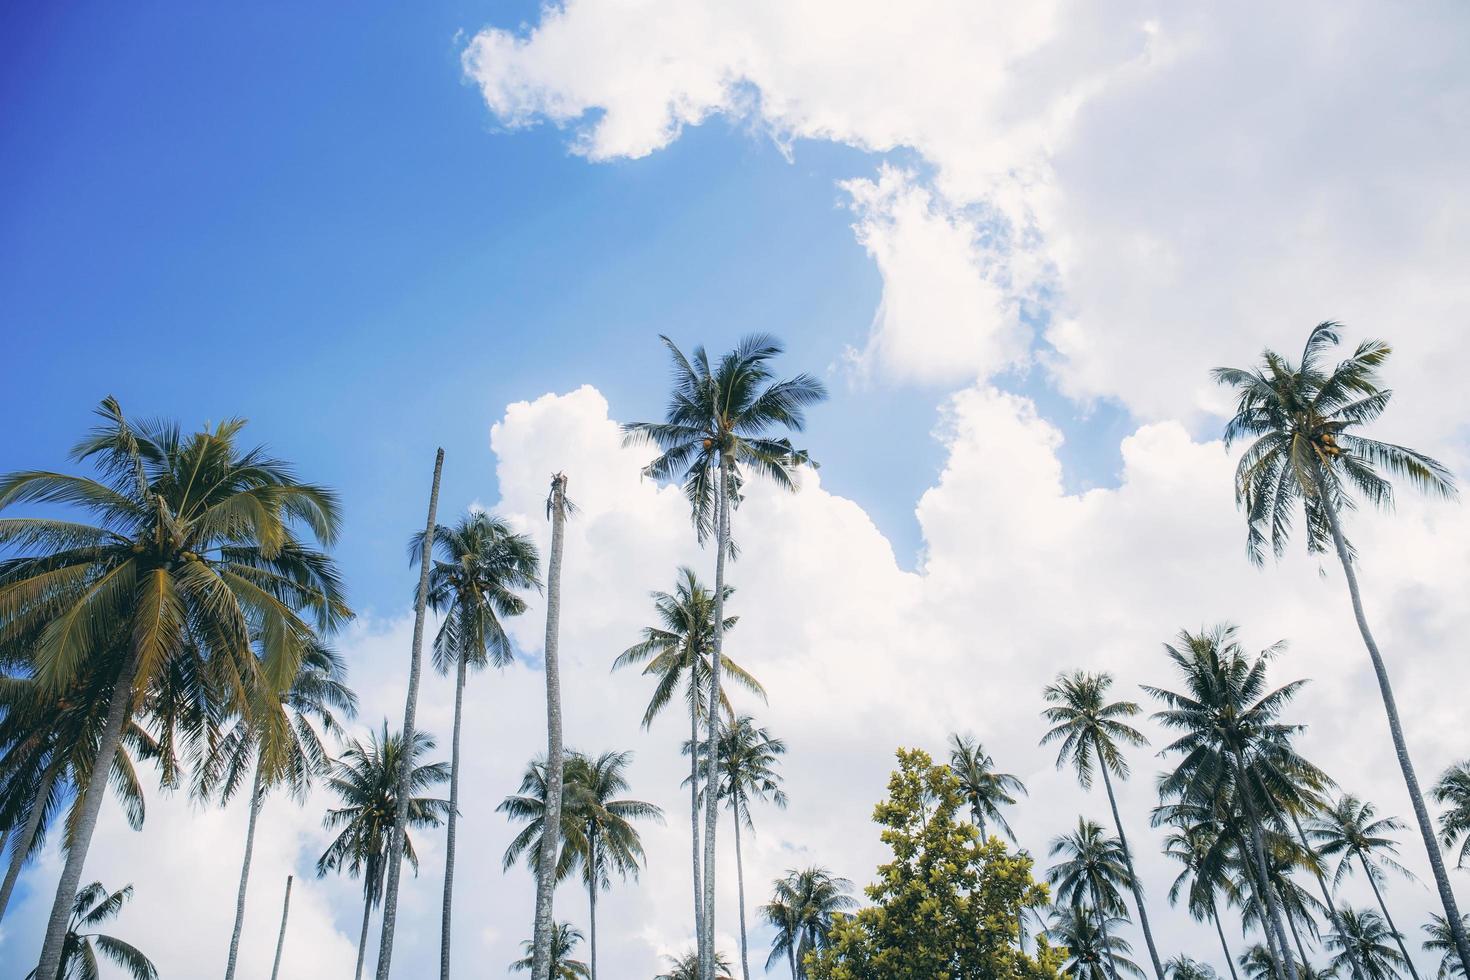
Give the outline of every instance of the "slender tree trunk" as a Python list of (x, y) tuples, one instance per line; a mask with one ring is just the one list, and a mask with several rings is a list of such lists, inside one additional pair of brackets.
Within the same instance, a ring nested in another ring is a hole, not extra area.
[(1210, 904), (1210, 914), (1215, 925), (1225, 959), (1227, 967), (1233, 980), (1239, 980), (1235, 963), (1228, 945), (1226, 938), (1214, 900), (1211, 895)]
[(383, 919), (379, 956), (376, 969), (377, 980), (389, 980), (396, 923), (397, 902), (410, 792), (408, 784), (416, 735), (416, 710), (422, 662), (422, 650), (429, 582), (436, 525), (438, 498), (445, 452), (440, 448), (436, 453), (426, 527), (420, 558), (420, 577), (416, 598), (409, 678), (402, 734), (403, 750), (396, 780), (397, 794), (394, 824), (389, 835)]
[(281, 922), (271, 976), (271, 980), (277, 980), (279, 973), (286, 933), (289, 911), (291, 891), (294, 876), (288, 875), (286, 885)]
[(446, 837), (446, 856), (441, 931), (441, 980), (449, 980), (450, 974), (452, 907), (458, 811), (458, 793), (460, 769), (460, 748), (463, 696), (466, 680), (467, 664), (464, 651), (460, 651), (457, 661), (454, 716), (451, 753), (450, 793)]
[(1131, 886), (1139, 914), (1140, 923), (1157, 980), (1165, 980), (1163, 968), (1152, 934), (1144, 900), (1142, 886), (1135, 871), (1130, 849), (1119, 813), (1107, 766), (1100, 753), (1096, 753), (1122, 850), (1129, 873)]
[(552, 523), (551, 549), (548, 564), (545, 646), (544, 650), (547, 709), (547, 785), (542, 834), (538, 851), (533, 939), (533, 980), (550, 980), (553, 903), (561, 815), (563, 776), (562, 722), (559, 667), (559, 620), (561, 596), (561, 578), (566, 512), (566, 476), (558, 474), (553, 477), (549, 503)]
[(716, 847), (718, 766), (719, 702), (722, 655), (725, 567), (730, 531), (729, 484), (729, 462), (722, 450), (718, 486), (717, 550), (714, 607), (714, 637), (708, 697), (705, 813), (703, 874), (704, 878), (704, 928), (700, 944), (701, 980), (714, 980), (714, 951), (716, 884)]
[(1106, 925), (1106, 915), (1100, 910), (1094, 910), (1098, 920), (1099, 934), (1102, 940), (1102, 954), (1105, 966), (1111, 980), (1118, 980), (1110, 942), (1110, 937)]
[(8, 869), (3, 883), (0, 887), (0, 922), (3, 920), (14, 886), (34, 844), (45, 808), (53, 787), (56, 774), (55, 763), (44, 769), (29, 815), (19, 837), (15, 838)]
[[(589, 900), (589, 954), (590, 980), (596, 980), (597, 968), (596, 895), (597, 875), (589, 874), (588, 882)], [(595, 832), (589, 832), (588, 839), (589, 852), (588, 857), (588, 866), (595, 871), (597, 867), (596, 844)]]
[(1470, 945), (1445, 868), (1442, 856), (1407, 747), (1390, 679), (1384, 662), (1367, 622), (1362, 603), (1359, 586), (1334, 502), (1325, 494), (1319, 494), (1319, 500), (1328, 518), (1337, 552), (1344, 571), (1357, 624), (1370, 657), (1386, 712), (1396, 754), (1420, 831), (1446, 916), (1463, 968), (1470, 973)]
[(355, 974), (355, 980), (361, 980), (364, 968), (372, 904), (371, 896), (367, 895), (364, 900), (364, 908)]
[(740, 923), (741, 964), (743, 980), (750, 980), (748, 964), (748, 947), (746, 929), (745, 897), (743, 883), (743, 863), (740, 828), (740, 812), (738, 804), (734, 811), (734, 835), (737, 865), (738, 910)]
[(701, 877), (701, 858), (700, 851), (701, 841), (699, 811), (698, 744), (697, 710), (701, 695), (698, 689), (696, 667), (698, 656), (697, 652), (691, 656), (690, 671), (690, 777), (692, 856), (696, 937), (696, 948), (702, 943), (703, 928), (703, 901)]
[(1298, 974), (1280, 918), (1280, 910), (1274, 890), (1271, 886), (1262, 842), (1263, 830), (1246, 777), (1246, 770), (1238, 751), (1232, 748), (1231, 757), (1235, 770), (1237, 790), (1245, 810), (1250, 829), (1249, 835), (1256, 881), (1255, 889), (1262, 908), (1263, 926), (1268, 938), (1268, 948), (1272, 951), (1278, 976), (1292, 980), (1298, 980)]
[(1315, 869), (1315, 864), (1319, 862), (1319, 856), (1312, 847), (1295, 813), (1288, 811), (1299, 841), (1304, 850), (1314, 863), (1314, 876), (1317, 882), (1334, 929), (1341, 938), (1356, 980), (1369, 980), (1359, 958), (1356, 946), (1351, 942), (1339, 916), (1334, 900), (1322, 874)]
[(253, 853), (253, 845), (258, 817), (262, 802), (262, 788), (264, 761), (258, 746), (257, 761), (251, 791), (245, 846), (237, 898), (236, 910), (225, 975), (225, 980), (233, 980), (236, 970), (239, 944), (243, 926), (249, 877)]
[(87, 785), (84, 789), (73, 842), (68, 851), (53, 903), (35, 975), (39, 977), (54, 977), (59, 975), (70, 913), (105, 794), (108, 777), (132, 703), (134, 682), (140, 666), (140, 651), (134, 647), (114, 683), (107, 714)]
[(792, 944), (788, 944), (787, 950), (792, 980), (798, 980), (797, 968), (795, 956), (794, 939)]
[(1413, 980), (1420, 980), (1419, 976), (1403, 940), (1402, 934), (1397, 928), (1387, 908), (1386, 904), (1370, 867), (1360, 852), (1358, 857), (1382, 912), (1385, 920), (1406, 963)]
[(1286, 921), (1293, 939), (1303, 967), (1309, 966), (1309, 960), (1296, 923), (1288, 908), (1285, 911), (1284, 917)]

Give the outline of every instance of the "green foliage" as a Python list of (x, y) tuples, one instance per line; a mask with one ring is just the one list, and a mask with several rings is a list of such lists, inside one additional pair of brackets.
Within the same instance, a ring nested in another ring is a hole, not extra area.
[[(103, 923), (117, 916), (133, 895), (131, 884), (110, 894), (100, 882), (94, 882), (79, 891), (73, 902), (64, 940), (59, 980), (95, 980), (99, 976), (100, 954), (123, 974), (135, 980), (157, 980), (157, 971), (152, 962), (137, 948), (120, 939), (93, 931)], [(37, 971), (31, 970), (25, 980), (34, 980)]]
[(874, 904), (834, 924), (823, 948), (807, 957), (812, 980), (931, 980), (935, 978), (1058, 978), (1063, 955), (1039, 939), (1035, 958), (1018, 949), (1021, 909), (1043, 906), (1049, 897), (1045, 886), (1034, 881), (1030, 857), (1010, 853), (997, 837), (981, 843), (976, 827), (956, 816), (965, 804), (959, 781), (947, 766), (936, 765), (923, 750), (899, 750), (899, 767), (890, 778), (888, 798), (876, 806), (873, 819), (883, 828), (881, 839), (892, 849), (894, 859), (878, 868), (878, 880), (865, 891)]

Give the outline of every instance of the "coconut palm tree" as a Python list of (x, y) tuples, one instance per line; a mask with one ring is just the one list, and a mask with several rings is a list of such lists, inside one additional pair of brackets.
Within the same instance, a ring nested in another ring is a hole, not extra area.
[[(768, 801), (784, 809), (788, 800), (781, 786), (783, 779), (778, 770), (780, 758), (786, 751), (785, 741), (771, 736), (767, 729), (757, 726), (750, 715), (741, 715), (728, 724), (719, 737), (719, 765), (721, 777), (717, 792), (733, 814), (737, 864), (738, 905), (741, 943), (740, 958), (743, 980), (749, 980), (743, 864), (740, 829), (742, 824), (753, 831), (754, 825), (749, 811), (752, 800)], [(705, 746), (686, 742), (685, 753), (702, 756)]]
[[(318, 641), (307, 650), (292, 686), (279, 700), (290, 721), (286, 726), (267, 726), (259, 731), (243, 718), (221, 742), (196, 776), (196, 794), (204, 798), (217, 792), (221, 803), (227, 803), (244, 782), (244, 773), (253, 770), (244, 853), (225, 977), (234, 980), (258, 817), (266, 795), (276, 786), (284, 786), (293, 797), (303, 801), (316, 776), (326, 775), (332, 764), (321, 737), (325, 734), (340, 737), (342, 731), (337, 712), (350, 719), (356, 715), (357, 697), (345, 682), (346, 664), (337, 651)], [(261, 739), (271, 739), (281, 744), (260, 745)]]
[(773, 963), (783, 957), (787, 959), (793, 980), (803, 980), (806, 976), (805, 955), (825, 947), (828, 933), (836, 917), (857, 904), (849, 893), (852, 888), (851, 882), (817, 866), (790, 870), (774, 882), (772, 899), (760, 908), (758, 915), (776, 931), (765, 967), (768, 972)]
[(1165, 964), (1166, 973), (1170, 980), (1218, 980), (1218, 975), (1213, 968), (1206, 964), (1181, 954), (1170, 958)]
[[(384, 910), (376, 975), (378, 980), (388, 980), (396, 928), (397, 904), (401, 871), (406, 847), (411, 791), (410, 787), (412, 756), (405, 752), (399, 759), (398, 786), (395, 795), (396, 807), (388, 840), (388, 852), (384, 874)], [(417, 745), (416, 714), (422, 666), (422, 649), (430, 583), (432, 534), (436, 521), (440, 485), (445, 454), (440, 447), (436, 453), (425, 531), (421, 542), (420, 573), (415, 599), (415, 614), (402, 733), (403, 741), (409, 745)]]
[(1355, 949), (1358, 960), (1370, 980), (1396, 980), (1400, 969), (1410, 965), (1399, 949), (1389, 945), (1390, 937), (1397, 938), (1393, 930), (1377, 912), (1367, 909), (1354, 909), (1346, 907), (1340, 911), (1345, 935), (1331, 934), (1326, 939), (1329, 949), (1337, 951), (1330, 962), (1335, 970), (1345, 972), (1350, 965), (1344, 952), (1350, 943)]
[(1438, 980), (1452, 980), (1466, 977), (1466, 972), (1458, 957), (1452, 934), (1446, 921), (1439, 914), (1431, 914), (1431, 921), (1422, 927), (1428, 937), (1421, 945), (1424, 950), (1437, 954), (1441, 957), (1437, 975)]
[[(533, 875), (538, 875), (542, 843), (548, 836), (545, 832), (548, 820), (547, 798), (549, 783), (545, 759), (537, 758), (527, 765), (517, 794), (507, 796), (496, 809), (512, 820), (522, 821), (526, 824), (511, 841), (503, 855), (502, 868), (507, 870), (523, 857)], [(586, 828), (573, 812), (574, 805), (571, 798), (575, 790), (569, 779), (564, 779), (561, 788), (562, 805), (557, 809), (556, 815), (560, 828), (559, 833), (550, 835), (556, 856), (552, 884), (563, 882), (578, 866), (581, 858), (588, 850), (584, 837)], [(573, 766), (567, 765), (567, 774), (575, 775)], [(568, 756), (569, 764), (576, 758), (574, 753)]]
[[(698, 742), (698, 727), (706, 707), (700, 692), (707, 690), (713, 653), (714, 605), (712, 594), (700, 584), (694, 571), (686, 566), (680, 568), (674, 593), (651, 592), (658, 624), (642, 628), (642, 641), (620, 654), (612, 668), (644, 664), (643, 674), (657, 679), (654, 690), (644, 714), (642, 725), (647, 730), (660, 712), (672, 701), (682, 684), (689, 712), (690, 743)], [(698, 793), (698, 756), (690, 755), (690, 786), (691, 846), (696, 936), (702, 933), (703, 913)], [(727, 655), (721, 654), (721, 673), (765, 701), (764, 687)], [(732, 710), (722, 684), (720, 695), (725, 717), (731, 717)], [(738, 617), (725, 617), (722, 628), (726, 632), (736, 625)], [(728, 599), (734, 588), (726, 586), (724, 596)]]
[(1164, 853), (1182, 866), (1167, 895), (1172, 906), (1184, 895), (1187, 911), (1198, 921), (1210, 920), (1215, 926), (1224, 958), (1233, 980), (1239, 980), (1219, 912), (1219, 896), (1223, 894), (1229, 902), (1236, 898), (1235, 885), (1227, 871), (1231, 844), (1231, 831), (1227, 822), (1218, 820), (1213, 812), (1206, 811), (1206, 815), (1197, 815), (1192, 819), (1182, 819), (1166, 837)]
[[(393, 830), (397, 814), (402, 770), (400, 760), (407, 756), (408, 788), (407, 827), (411, 829), (435, 829), (448, 815), (448, 801), (419, 795), (448, 780), (450, 771), (444, 762), (424, 763), (419, 760), (434, 748), (435, 742), (427, 732), (415, 731), (410, 750), (401, 733), (389, 733), (386, 718), (379, 733), (370, 732), (366, 743), (354, 739), (333, 766), (327, 785), (343, 804), (326, 812), (323, 827), (339, 832), (316, 863), (318, 878), (333, 870), (346, 870), (350, 877), (363, 879), (364, 909), (354, 978), (362, 977), (371, 912), (383, 899)], [(401, 855), (417, 873), (418, 861), (410, 836), (403, 834)]]
[[(256, 691), (287, 689), (317, 631), (329, 631), (349, 616), (333, 561), (302, 538), (305, 534), (328, 546), (336, 537), (339, 522), (336, 496), (326, 489), (298, 481), (289, 467), (262, 451), (239, 445), (244, 420), (232, 420), (186, 436), (172, 423), (133, 424), (108, 397), (97, 411), (103, 423), (73, 449), (73, 460), (92, 463), (96, 477), (41, 471), (19, 472), (0, 478), (0, 509), (25, 503), (66, 505), (91, 514), (94, 524), (49, 518), (13, 518), (0, 521), (0, 544), (19, 554), (0, 562), (0, 647), (35, 634), (34, 676), (54, 690), (63, 690), (90, 669), (102, 671), (114, 682), (95, 757), (112, 760), (131, 713), (191, 643), (200, 647), (228, 700), (218, 710), (244, 715), (274, 699), (251, 698)], [(66, 928), (104, 795), (109, 768), (98, 766), (90, 772), (42, 943), (37, 975), (55, 977), (60, 967)], [(249, 648), (252, 629), (266, 638), (265, 658), (257, 660)]]
[(1109, 920), (1126, 921), (1126, 909), (1120, 889), (1131, 886), (1131, 874), (1119, 840), (1107, 836), (1100, 825), (1079, 816), (1075, 831), (1055, 837), (1050, 844), (1048, 856), (1061, 859), (1048, 870), (1047, 879), (1054, 888), (1059, 903), (1092, 909), (1106, 943)]
[(1094, 770), (1101, 773), (1148, 950), (1157, 980), (1164, 980), (1162, 964), (1153, 939), (1141, 885), (1136, 875), (1111, 781), (1111, 774), (1126, 780), (1130, 769), (1119, 745), (1140, 746), (1148, 744), (1146, 738), (1124, 720), (1140, 714), (1141, 709), (1136, 703), (1128, 701), (1107, 702), (1107, 692), (1113, 680), (1110, 674), (1077, 671), (1059, 674), (1055, 681), (1044, 689), (1043, 696), (1050, 706), (1042, 714), (1053, 726), (1040, 741), (1042, 745), (1061, 741), (1056, 763), (1058, 769), (1071, 765), (1083, 789), (1091, 788)]
[(961, 789), (970, 808), (971, 817), (980, 832), (981, 838), (986, 838), (986, 820), (999, 827), (1013, 842), (1017, 839), (1000, 808), (1016, 804), (1015, 794), (1027, 795), (1027, 791), (1020, 779), (1012, 774), (996, 772), (993, 758), (974, 739), (951, 734), (950, 768), (960, 781)]
[[(1277, 975), (1273, 954), (1268, 947), (1260, 944), (1252, 944), (1237, 960), (1248, 980), (1270, 980)], [(1319, 971), (1313, 968), (1310, 964), (1298, 963), (1296, 967), (1299, 976), (1306, 980), (1326, 980), (1337, 975), (1333, 970)]]
[[(1296, 883), (1292, 873), (1304, 864), (1306, 858), (1292, 840), (1268, 829), (1265, 833), (1267, 880), (1272, 896), (1277, 902), (1299, 958), (1298, 964), (1310, 964), (1302, 936), (1303, 930), (1315, 940), (1320, 937), (1314, 916), (1325, 911), (1321, 903)], [(1264, 932), (1270, 926), (1257, 890), (1245, 888), (1245, 881), (1251, 877), (1251, 859), (1237, 850), (1233, 864), (1238, 881), (1236, 892), (1241, 895), (1241, 912), (1244, 923), (1253, 923)]]
[[(549, 967), (551, 980), (588, 980), (592, 975), (586, 963), (572, 958), (575, 947), (583, 938), (583, 934), (568, 922), (555, 923), (552, 931), (550, 961)], [(522, 942), (524, 957), (512, 962), (511, 969), (517, 971), (533, 970), (534, 958), (534, 941), (527, 940)]]
[(1046, 931), (1047, 938), (1055, 945), (1067, 949), (1067, 956), (1062, 965), (1062, 973), (1074, 980), (1115, 980), (1121, 972), (1140, 978), (1146, 974), (1129, 957), (1131, 945), (1115, 933), (1127, 920), (1110, 916), (1083, 905), (1059, 905), (1053, 910), (1051, 921)]
[(1464, 867), (1466, 860), (1470, 855), (1470, 759), (1453, 765), (1444, 772), (1431, 790), (1431, 796), (1435, 802), (1448, 808), (1439, 817), (1440, 837), (1446, 849), (1458, 846), (1457, 867)]
[(1345, 793), (1310, 824), (1308, 831), (1324, 857), (1338, 859), (1334, 877), (1334, 887), (1353, 872), (1354, 863), (1362, 869), (1371, 887), (1389, 931), (1397, 944), (1406, 966), (1414, 980), (1419, 979), (1401, 933), (1393, 922), (1380, 888), (1386, 867), (1412, 880), (1412, 873), (1396, 861), (1397, 845), (1390, 834), (1403, 828), (1402, 822), (1393, 817), (1378, 818), (1374, 805)]
[[(152, 962), (133, 945), (109, 935), (88, 931), (117, 916), (132, 896), (131, 884), (109, 894), (100, 882), (94, 882), (79, 891), (73, 902), (64, 941), (60, 972), (56, 975), (58, 980), (94, 980), (99, 974), (99, 953), (135, 980), (156, 980), (158, 973)], [(32, 980), (39, 974), (33, 969), (25, 979)]]
[[(667, 956), (670, 966), (666, 972), (656, 975), (653, 980), (700, 980), (700, 959), (697, 951), (691, 951), (679, 956)], [(713, 956), (715, 980), (732, 980), (730, 975), (731, 967), (727, 958), (724, 954), (717, 952)]]
[[(441, 923), (440, 980), (449, 980), (453, 892), (459, 799), (460, 747), (464, 690), (469, 669), (482, 670), (488, 663), (500, 668), (513, 661), (513, 648), (500, 620), (522, 614), (527, 606), (516, 590), (539, 589), (539, 553), (528, 536), (515, 533), (505, 520), (483, 511), (464, 515), (454, 526), (435, 525), (431, 551), (435, 556), (430, 572), (428, 602), (443, 619), (434, 643), (434, 664), (440, 675), (455, 672), (455, 704), (451, 750), (450, 805), (446, 835), (445, 873)], [(423, 531), (410, 542), (411, 560), (417, 565), (425, 551)]]
[[(674, 360), (673, 388), (664, 423), (633, 423), (624, 428), (627, 443), (655, 445), (661, 453), (644, 468), (645, 475), (658, 480), (682, 479), (698, 540), (703, 542), (713, 533), (716, 543), (713, 622), (724, 624), (725, 562), (731, 551), (731, 510), (739, 503), (747, 472), (765, 476), (781, 489), (797, 490), (796, 469), (814, 463), (805, 451), (796, 449), (788, 438), (772, 436), (773, 429), (803, 430), (806, 408), (827, 398), (821, 381), (807, 374), (776, 381), (771, 362), (784, 350), (780, 342), (767, 334), (750, 335), (712, 366), (702, 346), (688, 359), (668, 337), (661, 337)], [(703, 862), (704, 920), (698, 943), (702, 980), (713, 980), (717, 798), (711, 793), (706, 800)], [(716, 785), (718, 718), (723, 630), (715, 630), (707, 698), (707, 784)]]
[(1339, 324), (1325, 321), (1311, 330), (1297, 365), (1271, 350), (1263, 351), (1262, 363), (1254, 369), (1216, 368), (1213, 379), (1238, 391), (1237, 409), (1223, 432), (1227, 447), (1241, 440), (1250, 440), (1235, 473), (1236, 500), (1247, 517), (1247, 552), (1252, 561), (1262, 564), (1267, 543), (1278, 558), (1285, 552), (1297, 506), (1303, 511), (1308, 552), (1322, 554), (1331, 542), (1343, 568), (1357, 625), (1373, 666), (1398, 761), (1445, 912), (1463, 964), (1470, 968), (1470, 947), (1408, 749), (1386, 664), (1368, 625), (1356, 573), (1357, 557), (1342, 528), (1341, 511), (1355, 508), (1358, 497), (1381, 510), (1393, 507), (1392, 477), (1402, 478), (1421, 491), (1449, 499), (1456, 493), (1451, 475), (1441, 463), (1413, 449), (1364, 437), (1356, 431), (1380, 417), (1390, 402), (1392, 391), (1382, 387), (1378, 370), (1392, 353), (1389, 344), (1375, 340), (1362, 340), (1349, 357), (1329, 369), (1321, 359), (1340, 342)]

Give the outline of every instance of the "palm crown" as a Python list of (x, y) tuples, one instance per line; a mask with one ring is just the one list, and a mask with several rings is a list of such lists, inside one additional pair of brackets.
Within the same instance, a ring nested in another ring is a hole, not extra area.
[(1027, 791), (1021, 780), (1012, 774), (997, 772), (993, 758), (974, 740), (954, 733), (951, 737), (950, 767), (960, 782), (961, 790), (970, 808), (972, 818), (983, 833), (986, 822), (994, 823), (1012, 840), (1017, 839), (1000, 808), (1016, 803), (1015, 794), (1026, 795)]
[(1131, 879), (1119, 840), (1107, 835), (1100, 825), (1092, 821), (1079, 817), (1075, 831), (1054, 838), (1049, 849), (1050, 857), (1062, 859), (1048, 871), (1048, 881), (1055, 886), (1058, 903), (1089, 907), (1104, 915), (1113, 916), (1122, 914), (1125, 909), (1120, 889), (1131, 887)]
[(1119, 747), (1119, 743), (1136, 746), (1147, 744), (1141, 732), (1121, 720), (1138, 715), (1142, 711), (1136, 703), (1129, 701), (1106, 702), (1106, 696), (1113, 679), (1110, 674), (1077, 672), (1061, 675), (1044, 689), (1044, 698), (1052, 705), (1043, 712), (1043, 717), (1053, 725), (1040, 742), (1044, 745), (1060, 740), (1057, 764), (1059, 770), (1070, 762), (1083, 788), (1091, 787), (1095, 763), (1099, 761), (1120, 778), (1128, 776), (1129, 766)]
[(1141, 977), (1144, 971), (1128, 957), (1132, 946), (1116, 933), (1126, 920), (1115, 916), (1100, 915), (1092, 909), (1074, 906), (1060, 906), (1054, 909), (1046, 934), (1055, 944), (1067, 950), (1067, 957), (1063, 963), (1064, 974), (1077, 980), (1113, 980), (1120, 973)]
[(1452, 848), (1459, 844), (1457, 865), (1463, 867), (1470, 854), (1470, 762), (1462, 762), (1453, 766), (1444, 773), (1431, 790), (1430, 795), (1438, 803), (1448, 808), (1439, 817), (1440, 836), (1445, 848)]
[[(780, 757), (787, 751), (783, 740), (771, 736), (766, 728), (758, 726), (750, 715), (740, 715), (722, 729), (718, 739), (718, 748), (720, 780), (717, 793), (739, 820), (748, 827), (754, 826), (749, 813), (751, 800), (769, 800), (782, 809), (787, 805), (787, 798), (781, 786), (783, 778), (777, 769)], [(684, 753), (696, 751), (702, 760), (705, 753), (705, 743), (694, 744), (685, 742)]]
[(1395, 817), (1378, 818), (1375, 806), (1350, 794), (1345, 794), (1310, 823), (1308, 831), (1322, 857), (1338, 858), (1333, 885), (1339, 884), (1352, 870), (1352, 862), (1356, 861), (1375, 882), (1382, 880), (1382, 868), (1389, 868), (1411, 878), (1413, 874), (1394, 860), (1399, 845), (1388, 835), (1403, 828), (1403, 823)]
[[(98, 975), (99, 953), (135, 980), (156, 980), (158, 974), (152, 962), (137, 948), (117, 938), (92, 931), (119, 914), (133, 894), (131, 884), (111, 894), (100, 882), (94, 882), (79, 891), (73, 902), (63, 947), (61, 971), (56, 980), (94, 980)], [(34, 980), (37, 971), (31, 970), (25, 980)]]
[[(586, 963), (572, 958), (576, 945), (584, 939), (582, 932), (566, 922), (553, 923), (550, 939), (550, 965), (549, 976), (554, 980), (584, 980), (591, 975)], [(529, 971), (534, 967), (533, 940), (525, 940), (522, 945), (525, 956), (511, 963), (510, 968), (515, 971)]]

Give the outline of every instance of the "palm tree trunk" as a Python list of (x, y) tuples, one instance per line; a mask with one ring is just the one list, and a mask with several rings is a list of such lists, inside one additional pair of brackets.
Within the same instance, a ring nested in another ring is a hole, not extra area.
[(410, 792), (408, 784), (415, 739), (416, 710), (422, 659), (422, 651), (429, 578), (436, 525), (438, 498), (445, 451), (441, 447), (436, 454), (425, 534), (420, 559), (420, 577), (416, 599), (409, 679), (402, 735), (404, 750), (401, 755), (396, 783), (397, 795), (394, 824), (389, 836), (385, 894), (380, 949), (376, 972), (377, 980), (388, 980), (396, 925), (396, 909)]
[(1470, 946), (1447, 875), (1441, 853), (1407, 747), (1395, 698), (1385, 664), (1366, 620), (1357, 579), (1341, 527), (1335, 504), (1327, 494), (1319, 494), (1318, 498), (1328, 518), (1338, 556), (1343, 567), (1357, 624), (1371, 660), (1384, 705), (1397, 758), (1421, 834), (1448, 923), (1463, 967), (1470, 973)]
[(1101, 938), (1102, 954), (1110, 980), (1118, 980), (1111, 947), (1109, 934), (1106, 925), (1106, 915), (1099, 909), (1094, 909), (1098, 919), (1099, 934)]
[(1348, 935), (1341, 921), (1329, 888), (1320, 872), (1315, 869), (1319, 857), (1311, 846), (1296, 814), (1289, 811), (1292, 823), (1301, 846), (1314, 863), (1314, 876), (1317, 882), (1334, 929), (1342, 939), (1356, 980), (1369, 980), (1359, 959), (1356, 946), (1349, 941)]
[(746, 920), (743, 880), (743, 860), (741, 846), (740, 823), (740, 812), (737, 804), (734, 813), (734, 835), (737, 864), (738, 909), (740, 924), (741, 963), (743, 980), (750, 980), (748, 965), (748, 947), (746, 929)]
[(458, 793), (460, 766), (460, 749), (463, 695), (466, 680), (467, 662), (462, 649), (457, 659), (454, 717), (451, 752), (450, 792), (446, 836), (446, 856), (441, 929), (441, 980), (449, 980), (450, 972), (452, 905), (458, 809)]
[(1239, 980), (1234, 960), (1231, 954), (1212, 894), (1210, 901), (1210, 914), (1215, 925), (1227, 966), (1229, 970), (1232, 980)]
[(256, 766), (251, 791), (248, 823), (234, 922), (225, 976), (225, 980), (233, 980), (236, 969), (239, 945), (245, 912), (247, 891), (253, 851), (253, 845), (258, 817), (262, 802), (262, 783), (264, 760), (258, 747)]
[(54, 977), (59, 975), (70, 913), (105, 793), (109, 774), (132, 703), (134, 682), (140, 666), (140, 651), (134, 647), (119, 673), (112, 690), (106, 719), (87, 784), (84, 790), (74, 836), (57, 887), (35, 975), (39, 977)]
[(545, 643), (544, 648), (547, 720), (547, 786), (543, 817), (543, 832), (538, 850), (533, 938), (533, 959), (532, 980), (550, 980), (553, 903), (561, 813), (563, 778), (563, 756), (559, 664), (559, 622), (566, 505), (566, 477), (559, 474), (553, 477), (550, 504), (552, 527), (551, 548), (548, 563)]
[(1402, 935), (1393, 921), (1371, 869), (1360, 852), (1358, 857), (1382, 912), (1385, 920), (1405, 961), (1413, 980), (1420, 980), (1419, 976), (1403, 940)]
[(367, 940), (369, 933), (370, 916), (372, 905), (371, 895), (367, 894), (364, 900), (364, 909), (355, 974), (355, 980), (361, 980), (364, 968)]
[(0, 887), (0, 921), (2, 921), (16, 882), (38, 834), (46, 802), (49, 798), (54, 784), (56, 770), (53, 765), (44, 770), (29, 814), (19, 837), (15, 839), (9, 867), (3, 883)]
[(696, 940), (697, 948), (703, 935), (703, 902), (701, 878), (701, 858), (700, 851), (701, 841), (698, 796), (698, 734), (697, 711), (701, 694), (697, 688), (697, 676), (695, 672), (697, 653), (690, 661), (690, 778), (692, 855)]
[(706, 777), (703, 879), (704, 893), (704, 926), (699, 945), (701, 980), (714, 980), (714, 930), (715, 924), (716, 846), (718, 766), (719, 699), (724, 617), (723, 613), (726, 557), (730, 533), (729, 484), (729, 462), (722, 451), (718, 484), (717, 549), (714, 608), (714, 636), (708, 697)]
[(1289, 947), (1280, 917), (1280, 911), (1274, 890), (1271, 886), (1262, 842), (1263, 830), (1245, 774), (1246, 770), (1237, 748), (1231, 748), (1231, 760), (1235, 771), (1237, 791), (1246, 812), (1256, 881), (1255, 888), (1262, 910), (1269, 948), (1273, 956), (1275, 969), (1279, 977), (1299, 980), (1294, 959), (1289, 954)]
[(1119, 814), (1107, 766), (1100, 754), (1095, 751), (1107, 793), (1115, 825), (1129, 874), (1131, 886), (1139, 914), (1140, 924), (1150, 956), (1157, 980), (1165, 980), (1163, 968), (1152, 934), (1143, 896), (1142, 886), (1136, 874), (1125, 832)]
[[(589, 954), (590, 980), (596, 980), (597, 966), (596, 897), (597, 875), (589, 872), (588, 882), (589, 900)], [(597, 865), (595, 833), (588, 833), (588, 867), (595, 872)]]
[(795, 940), (793, 936), (792, 942), (788, 944), (787, 950), (789, 966), (790, 966), (792, 980), (798, 980), (797, 968), (795, 956)]
[(281, 922), (271, 976), (271, 980), (277, 980), (281, 961), (288, 920), (291, 890), (294, 876), (288, 875), (285, 892)]
[(1289, 910), (1286, 909), (1284, 917), (1288, 926), (1293, 939), (1303, 968), (1310, 964), (1297, 926), (1294, 918), (1291, 914)]

